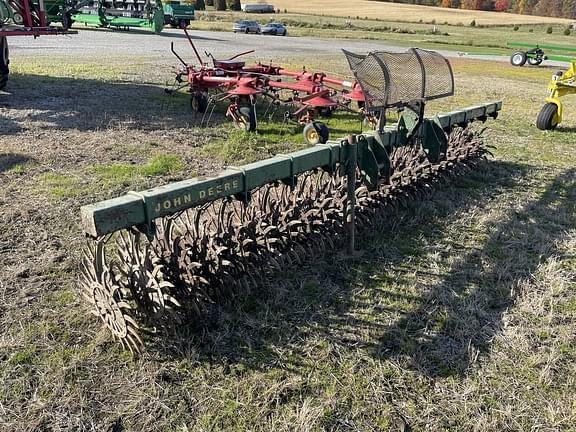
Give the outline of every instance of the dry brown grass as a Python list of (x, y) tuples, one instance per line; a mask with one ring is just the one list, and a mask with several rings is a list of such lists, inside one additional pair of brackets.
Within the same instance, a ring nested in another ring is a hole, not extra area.
[(271, 2), (277, 8), (283, 11), (285, 9), (289, 12), (322, 14), (335, 16), (376, 18), (388, 21), (404, 21), (417, 22), (421, 20), (428, 23), (434, 19), (436, 23), (463, 24), (467, 25), (474, 19), (477, 24), (488, 25), (499, 25), (541, 23), (568, 23), (572, 20), (557, 18), (479, 11), (430, 7), (393, 3), (362, 0), (351, 2), (340, 0), (275, 0)]
[[(192, 121), (185, 111), (163, 108), (155, 88), (136, 84), (155, 70), (144, 68), (131, 85), (87, 80), (45, 78), (38, 98), (39, 76), (15, 76), (10, 87), (14, 94), (2, 110), (0, 168), (0, 430), (12, 432), (51, 431), (398, 431), (405, 420), (413, 431), (572, 431), (576, 420), (573, 398), (576, 373), (576, 290), (576, 210), (575, 137), (570, 128), (543, 134), (532, 126), (551, 71), (461, 60), (454, 62), (458, 95), (440, 103), (444, 109), (502, 97), (506, 107), (498, 121), (489, 123), (489, 142), (498, 146), (495, 159), (473, 173), (445, 185), (425, 199), (398, 212), (382, 230), (361, 237), (362, 259), (322, 258), (283, 273), (267, 285), (217, 306), (198, 326), (183, 327), (177, 339), (151, 339), (148, 352), (138, 361), (123, 353), (77, 295), (78, 255), (83, 242), (78, 224), (79, 205), (135, 188), (133, 183), (100, 184), (93, 170), (94, 165), (144, 163), (154, 152), (178, 154), (190, 169), (203, 173), (218, 171), (222, 161), (204, 159), (196, 146), (228, 134), (228, 130), (187, 128)], [(81, 187), (74, 196), (49, 193), (55, 185), (46, 183), (46, 173), (53, 173)], [(293, 63), (320, 64), (336, 69), (344, 66), (318, 59), (293, 59)], [(147, 179), (152, 185), (174, 179), (165, 177)], [(576, 126), (568, 115), (565, 128)]]

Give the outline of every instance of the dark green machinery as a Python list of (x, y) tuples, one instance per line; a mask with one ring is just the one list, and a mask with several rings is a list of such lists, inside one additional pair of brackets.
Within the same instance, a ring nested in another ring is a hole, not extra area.
[(120, 0), (116, 1), (108, 0), (45, 0), (48, 21), (60, 22), (65, 29), (70, 29), (75, 22), (93, 26), (120, 29), (128, 29), (132, 27), (143, 28), (150, 28), (156, 33), (160, 33), (165, 25), (170, 25), (174, 27), (187, 27), (194, 18), (194, 7), (190, 4), (176, 0), (168, 1), (164, 3), (160, 0)]
[[(560, 54), (556, 54), (556, 52), (576, 52), (576, 48), (572, 47), (548, 44), (536, 44), (521, 42), (509, 42), (507, 46), (514, 48), (524, 48), (521, 50), (516, 51), (510, 56), (510, 61), (513, 66), (523, 66), (527, 63), (533, 66), (538, 66), (545, 60), (550, 60), (564, 62), (570, 62), (572, 57)], [(545, 49), (555, 52), (552, 54), (545, 54)]]
[[(299, 151), (238, 167), (232, 167), (213, 177), (192, 179), (133, 193), (81, 208), (82, 227), (91, 240), (84, 258), (82, 283), (86, 297), (105, 324), (124, 346), (135, 352), (142, 348), (142, 331), (163, 329), (202, 313), (206, 305), (239, 288), (258, 284), (260, 279), (291, 265), (298, 265), (323, 252), (347, 244), (349, 251), (353, 251), (356, 230), (371, 226), (386, 215), (386, 211), (434, 184), (444, 175), (472, 166), (487, 154), (480, 135), (466, 127), (473, 121), (497, 117), (501, 102), (488, 103), (427, 118), (423, 116), (425, 101), (453, 93), (453, 77), (448, 62), (436, 53), (419, 50), (401, 54), (377, 52), (364, 56), (347, 53), (351, 67), (366, 96), (366, 108), (380, 113), (380, 123), (375, 131), (321, 144)], [(399, 123), (384, 126), (385, 110), (391, 107), (402, 111)], [(113, 258), (108, 260), (106, 244), (114, 236), (117, 246)]]

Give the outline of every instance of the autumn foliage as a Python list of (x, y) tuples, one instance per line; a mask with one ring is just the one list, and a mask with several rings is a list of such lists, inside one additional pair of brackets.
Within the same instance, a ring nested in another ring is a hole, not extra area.
[(576, 18), (576, 0), (378, 0), (381, 1), (390, 1), (398, 3), (417, 4), (431, 6), (439, 6), (447, 8), (457, 8), (475, 10), (479, 10), (503, 12), (509, 12), (557, 17)]

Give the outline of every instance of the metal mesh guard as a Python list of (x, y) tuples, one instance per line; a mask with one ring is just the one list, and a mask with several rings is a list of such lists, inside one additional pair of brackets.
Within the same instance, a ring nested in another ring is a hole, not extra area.
[(452, 69), (448, 60), (437, 52), (413, 48), (404, 53), (394, 53), (382, 51), (373, 51), (364, 56), (343, 50), (350, 67), (365, 94), (367, 108), (371, 110), (404, 106), (411, 101), (420, 99), (429, 100), (450, 96), (454, 94), (454, 81)]

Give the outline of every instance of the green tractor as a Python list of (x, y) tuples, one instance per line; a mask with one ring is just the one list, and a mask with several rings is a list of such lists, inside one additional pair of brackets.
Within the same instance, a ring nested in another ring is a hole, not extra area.
[(538, 115), (536, 122), (537, 128), (541, 130), (553, 130), (561, 123), (563, 114), (563, 106), (560, 98), (566, 95), (576, 93), (576, 60), (572, 60), (569, 68), (565, 71), (556, 72), (552, 77), (548, 85), (549, 95), (545, 100), (545, 102)]

